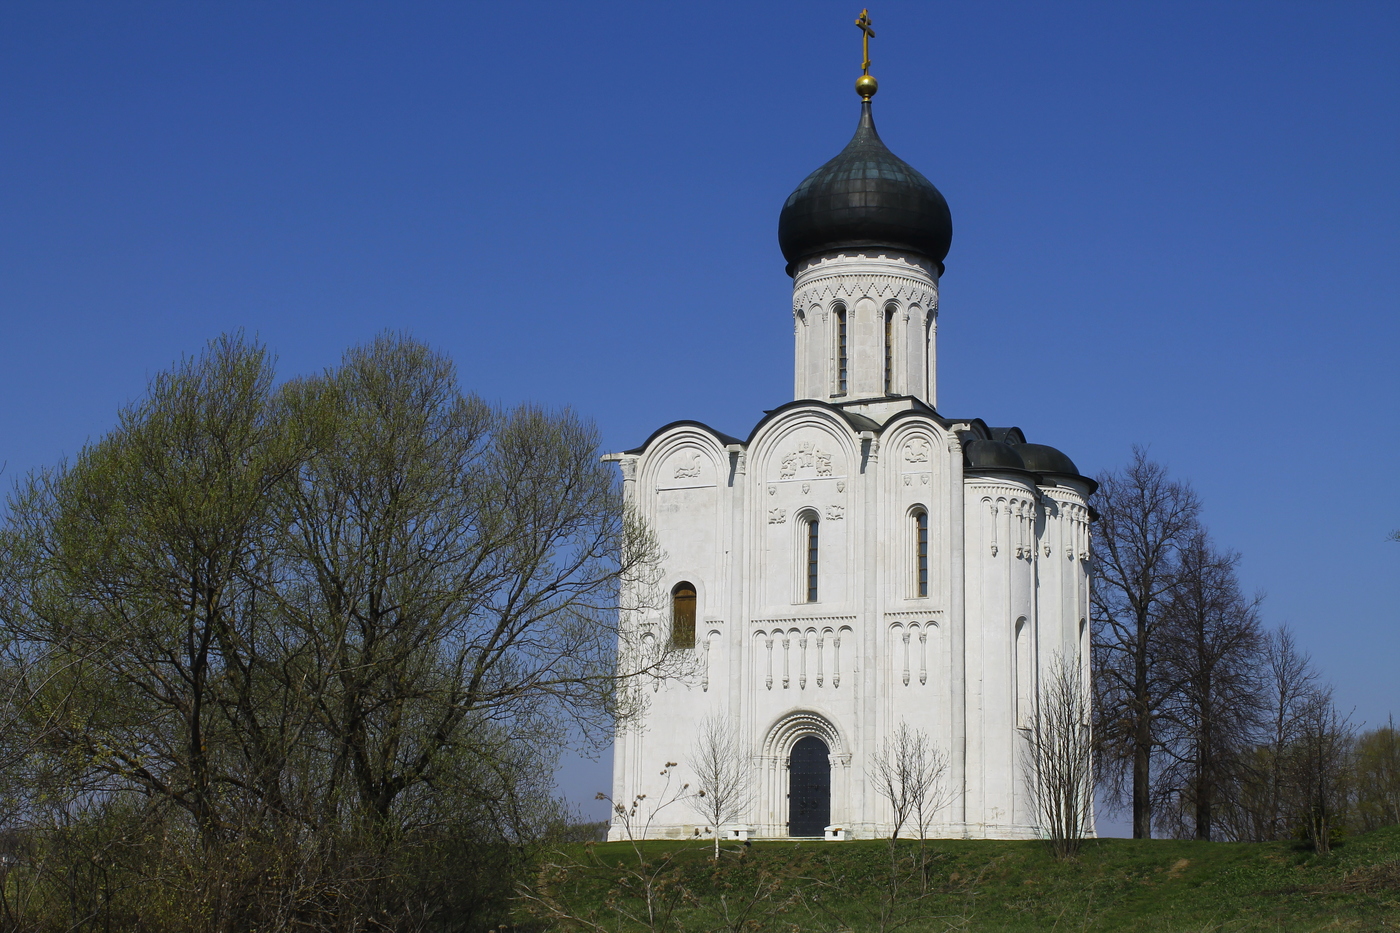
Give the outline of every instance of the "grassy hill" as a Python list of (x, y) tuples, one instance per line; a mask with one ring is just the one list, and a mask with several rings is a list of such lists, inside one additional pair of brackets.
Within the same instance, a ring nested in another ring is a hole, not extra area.
[(923, 870), (917, 842), (903, 841), (893, 853), (888, 842), (773, 842), (726, 849), (717, 864), (705, 843), (600, 844), (563, 847), (544, 858), (533, 892), (518, 908), (519, 929), (833, 931), (1141, 931), (1155, 933), (1183, 931), (1400, 931), (1400, 827), (1348, 839), (1325, 857), (1288, 843), (1251, 844), (1109, 839), (1089, 842), (1077, 862), (1056, 862), (1039, 843), (988, 841), (929, 841)]

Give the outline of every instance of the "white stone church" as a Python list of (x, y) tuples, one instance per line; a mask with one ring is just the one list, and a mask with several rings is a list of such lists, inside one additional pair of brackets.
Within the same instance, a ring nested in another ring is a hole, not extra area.
[[(662, 609), (624, 616), (623, 625), (694, 656), (690, 675), (652, 684), (645, 717), (616, 736), (612, 799), (659, 801), (665, 763), (676, 762), (672, 782), (686, 781), (698, 726), (706, 716), (726, 716), (746, 748), (752, 790), (748, 811), (731, 836), (865, 838), (889, 835), (893, 815), (872, 781), (873, 760), (900, 721), (925, 732), (948, 755), (947, 803), (930, 826), (934, 837), (1023, 838), (1040, 836), (1024, 783), (1021, 747), (1038, 681), (1058, 655), (1074, 660), (1087, 675), (1091, 481), (1058, 449), (1027, 441), (1020, 429), (940, 413), (936, 395), (938, 289), (952, 235), (949, 207), (935, 186), (881, 143), (872, 116), (873, 79), (865, 79), (858, 131), (842, 152), (802, 181), (781, 209), (778, 234), (793, 286), (794, 400), (773, 409), (741, 440), (694, 421), (670, 423), (618, 459), (627, 500), (653, 529), (665, 554)], [(675, 837), (707, 831), (696, 812), (678, 804), (659, 813), (649, 835)]]

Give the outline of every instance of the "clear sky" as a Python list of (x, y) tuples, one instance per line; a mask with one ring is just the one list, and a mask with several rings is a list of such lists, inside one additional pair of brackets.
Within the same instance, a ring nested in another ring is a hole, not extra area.
[[(0, 13), (0, 452), (8, 481), (98, 438), (151, 376), (221, 332), (243, 327), (275, 348), (286, 376), (334, 365), (343, 349), (387, 329), (407, 331), (454, 356), (465, 387), (494, 400), (569, 405), (596, 419), (611, 450), (631, 447), (668, 421), (691, 417), (743, 437), (765, 410), (792, 399), (790, 286), (774, 236), (779, 208), (792, 187), (846, 143), (858, 120), (859, 6), (806, 0), (789, 3), (4, 3)], [(956, 230), (941, 288), (940, 411), (1023, 428), (1030, 439), (1062, 447), (1087, 474), (1120, 465), (1137, 442), (1198, 488), (1218, 543), (1242, 551), (1245, 586), (1266, 592), (1266, 619), (1291, 625), (1359, 722), (1400, 712), (1400, 545), (1385, 539), (1400, 523), (1400, 269), (1400, 3), (883, 3), (872, 7), (876, 118), (885, 142), (943, 190)], [(570, 764), (561, 783), (579, 801), (608, 785), (607, 762)]]

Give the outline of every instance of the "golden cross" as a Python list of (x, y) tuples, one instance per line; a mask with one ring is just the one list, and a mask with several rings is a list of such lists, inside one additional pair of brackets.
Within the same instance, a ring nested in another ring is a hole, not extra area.
[(863, 34), (863, 49), (864, 59), (862, 67), (863, 74), (867, 74), (871, 63), (869, 56), (869, 40), (876, 36), (867, 10), (863, 9), (860, 17), (854, 22), (861, 30)]

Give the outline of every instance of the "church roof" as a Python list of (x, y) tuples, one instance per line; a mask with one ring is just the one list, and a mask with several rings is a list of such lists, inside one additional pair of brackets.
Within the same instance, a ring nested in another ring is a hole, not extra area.
[(1035, 472), (1064, 474), (1078, 476), (1079, 472), (1072, 460), (1062, 452), (1051, 446), (1039, 444), (1023, 443), (1014, 448), (1025, 464), (1027, 469)]
[(682, 419), (664, 425), (656, 430), (639, 446), (622, 452), (628, 455), (642, 455), (657, 437), (680, 426), (689, 426), (712, 435), (722, 446), (741, 445), (746, 443), (740, 439), (719, 431), (700, 421), (689, 419)]
[(951, 217), (945, 198), (928, 179), (889, 150), (876, 132), (870, 101), (864, 99), (856, 134), (840, 153), (808, 176), (788, 197), (780, 213), (778, 239), (791, 275), (798, 261), (820, 253), (859, 247), (884, 247), (924, 255), (940, 267), (950, 248), (952, 233)]

